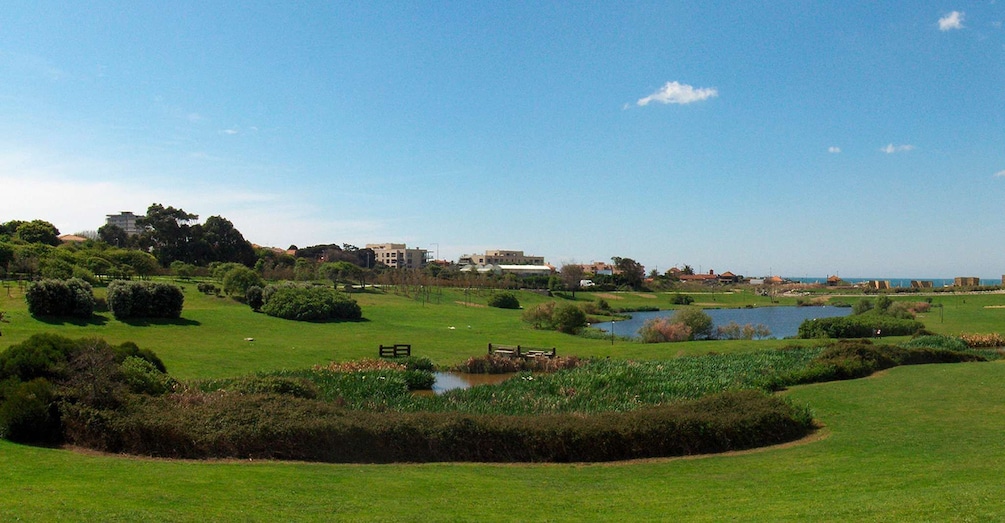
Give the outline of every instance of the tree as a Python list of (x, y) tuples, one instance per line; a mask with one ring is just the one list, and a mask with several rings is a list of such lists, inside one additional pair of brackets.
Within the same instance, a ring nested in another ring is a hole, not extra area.
[(17, 227), (14, 236), (26, 243), (37, 243), (55, 246), (60, 244), (58, 229), (52, 224), (46, 221), (40, 220), (32, 220), (31, 222), (23, 223)]
[(576, 334), (587, 324), (587, 318), (585, 312), (577, 306), (571, 303), (563, 303), (555, 307), (552, 317), (552, 321), (556, 329), (567, 334)]
[(232, 269), (225, 274), (223, 278), (223, 284), (224, 292), (231, 295), (246, 296), (248, 289), (254, 286), (262, 286), (263, 283), (260, 276), (254, 271), (246, 267), (241, 266)]
[(209, 247), (209, 255), (206, 262), (218, 261), (223, 262), (235, 262), (250, 266), (254, 264), (256, 257), (253, 247), (233, 225), (229, 220), (219, 216), (210, 216), (203, 226), (195, 226), (201, 234), (196, 235), (199, 241)]
[(575, 264), (564, 264), (561, 268), (559, 274), (560, 279), (566, 289), (572, 293), (572, 297), (575, 298), (575, 293), (581, 286), (581, 282), (584, 276), (584, 271), (581, 265)]
[(691, 339), (705, 339), (711, 337), (713, 332), (713, 319), (699, 307), (688, 306), (677, 310), (670, 319), (674, 323), (680, 323), (688, 326), (691, 330)]
[(627, 285), (636, 290), (641, 289), (645, 273), (645, 269), (643, 265), (630, 258), (613, 257), (612, 261), (615, 267), (615, 281), (620, 284)]
[(141, 245), (151, 247), (156, 258), (164, 267), (169, 266), (172, 261), (179, 260), (189, 262), (190, 258), (189, 244), (193, 241), (190, 223), (198, 219), (198, 215), (190, 214), (181, 209), (177, 209), (159, 204), (152, 204), (144, 217), (137, 219), (137, 226), (144, 230), (141, 234)]
[(113, 224), (106, 224), (98, 229), (97, 233), (100, 240), (111, 246), (120, 247), (125, 247), (129, 242), (129, 237), (125, 230), (118, 226)]

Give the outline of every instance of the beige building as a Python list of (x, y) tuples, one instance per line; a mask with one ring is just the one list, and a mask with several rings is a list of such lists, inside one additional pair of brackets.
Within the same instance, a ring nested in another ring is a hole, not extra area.
[(417, 269), (425, 266), (428, 256), (428, 251), (424, 249), (414, 248), (408, 249), (405, 244), (383, 243), (385, 244), (367, 244), (366, 248), (373, 250), (375, 261), (391, 268), (400, 268)]
[(460, 258), (459, 265), (477, 265), (481, 266), (490, 265), (534, 265), (541, 266), (545, 265), (544, 257), (525, 255), (523, 251), (509, 250), (488, 250), (483, 254), (465, 255)]
[(106, 215), (106, 225), (114, 225), (122, 229), (128, 235), (132, 236), (141, 233), (135, 221), (143, 216), (138, 216), (130, 211), (124, 211), (116, 215)]

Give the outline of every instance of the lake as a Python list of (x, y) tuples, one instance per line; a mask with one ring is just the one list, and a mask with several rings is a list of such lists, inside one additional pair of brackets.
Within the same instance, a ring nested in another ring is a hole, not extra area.
[[(772, 338), (784, 338), (797, 336), (799, 325), (806, 319), (847, 316), (852, 312), (851, 307), (817, 306), (803, 307), (779, 306), (777, 307), (765, 307), (726, 309), (703, 309), (712, 319), (715, 327), (726, 325), (733, 321), (740, 325), (751, 324), (763, 324), (770, 330)], [(676, 311), (670, 310), (663, 311), (641, 312), (630, 313), (633, 319), (614, 322), (614, 332), (615, 336), (635, 337), (647, 319), (670, 316)], [(612, 329), (612, 323), (595, 323), (592, 326), (610, 333)]]

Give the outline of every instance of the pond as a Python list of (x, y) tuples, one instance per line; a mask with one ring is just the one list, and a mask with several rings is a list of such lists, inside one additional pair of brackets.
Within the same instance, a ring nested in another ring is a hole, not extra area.
[(496, 385), (516, 375), (516, 373), (490, 374), (476, 374), (447, 371), (434, 372), (435, 379), (432, 389), (431, 394), (441, 394), (450, 390), (461, 389), (465, 389), (479, 385)]
[[(740, 325), (751, 324), (755, 325), (763, 324), (770, 330), (772, 338), (784, 338), (797, 336), (799, 325), (806, 319), (846, 316), (851, 314), (852, 310), (848, 307), (821, 306), (803, 307), (779, 306), (777, 307), (764, 307), (729, 309), (703, 309), (712, 319), (715, 327), (727, 325), (732, 321)], [(647, 319), (670, 316), (676, 311), (670, 310), (663, 311), (641, 312), (631, 313), (632, 319), (615, 322), (613, 328), (615, 336), (635, 337)], [(596, 323), (591, 326), (610, 333), (612, 329), (612, 323)]]

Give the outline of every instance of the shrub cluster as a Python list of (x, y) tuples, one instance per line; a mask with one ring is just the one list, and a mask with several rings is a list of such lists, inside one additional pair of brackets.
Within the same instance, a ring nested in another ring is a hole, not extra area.
[(546, 302), (524, 312), (523, 320), (531, 324), (538, 329), (556, 330), (569, 334), (576, 334), (586, 326), (587, 320), (586, 313), (579, 307), (570, 303), (557, 304), (556, 302)]
[(71, 339), (51, 334), (38, 334), (0, 353), (0, 437), (20, 442), (52, 444), (63, 441), (67, 412), (81, 413), (120, 408), (128, 402), (131, 394), (161, 394), (174, 388), (175, 382), (163, 372), (163, 363), (150, 350), (141, 350), (129, 342), (114, 347), (99, 339)]
[(464, 362), (454, 367), (455, 371), (474, 374), (500, 374), (522, 372), (555, 372), (579, 367), (582, 362), (577, 356), (560, 356), (553, 358), (513, 358), (500, 356), (492, 354), (469, 358)]
[(166, 283), (143, 281), (129, 281), (117, 280), (108, 285), (107, 300), (108, 306), (116, 319), (145, 318), (159, 318), (176, 319), (180, 317), (182, 311), (184, 300), (182, 289), (177, 286)]
[(646, 343), (680, 342), (690, 340), (692, 336), (692, 332), (691, 328), (683, 323), (675, 322), (669, 317), (659, 317), (647, 320), (639, 330), (638, 333), (639, 340)]
[(336, 321), (343, 320), (356, 321), (362, 318), (361, 309), (357, 302), (343, 293), (329, 287), (283, 285), (270, 285), (264, 290), (263, 295), (264, 304), (261, 308), (262, 312), (271, 316), (298, 321)]
[(489, 298), (487, 305), (493, 307), (507, 309), (520, 309), (520, 303), (515, 294), (508, 292), (501, 292), (503, 293), (498, 293)]
[(675, 293), (671, 298), (671, 303), (675, 305), (690, 305), (694, 302), (694, 298), (689, 295), (679, 293)]
[(34, 316), (89, 318), (92, 316), (95, 306), (95, 300), (91, 285), (80, 279), (73, 278), (66, 280), (60, 280), (48, 279), (33, 283), (28, 288), (25, 295), (29, 313)]
[(971, 334), (963, 333), (960, 338), (969, 348), (993, 348), (1005, 346), (1005, 339), (999, 333), (981, 334)]
[(924, 325), (916, 320), (897, 318), (893, 316), (866, 314), (843, 317), (836, 317), (805, 320), (798, 329), (798, 337), (806, 339), (819, 338), (860, 338), (884, 336), (894, 336), (913, 335), (923, 331)]
[(901, 365), (986, 361), (986, 358), (976, 354), (962, 352), (952, 349), (938, 348), (918, 342), (910, 347), (885, 345), (874, 345), (870, 340), (840, 340), (824, 350), (805, 368), (777, 378), (781, 381), (790, 384), (852, 379), (868, 376), (877, 371)]
[(782, 400), (754, 391), (727, 392), (690, 402), (628, 412), (599, 415), (481, 416), (458, 413), (412, 413), (347, 411), (329, 403), (286, 396), (190, 393), (149, 399), (113, 418), (92, 417), (81, 421), (73, 435), (73, 442), (106, 451), (179, 458), (236, 458), (305, 460), (329, 462), (425, 462), (448, 461), (507, 462), (555, 462), (604, 461), (729, 451), (773, 444), (799, 438), (813, 429), (809, 413)]
[(714, 336), (716, 339), (737, 340), (743, 340), (762, 339), (771, 336), (771, 332), (769, 328), (762, 324), (752, 324), (748, 323), (741, 326), (736, 321), (732, 321), (723, 326), (716, 327)]

